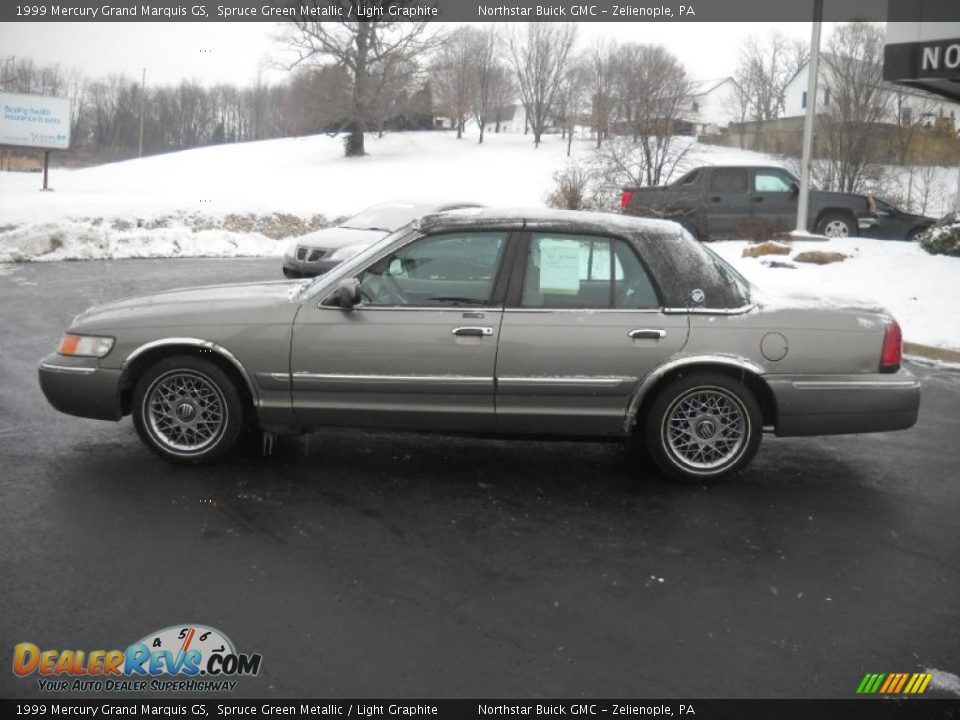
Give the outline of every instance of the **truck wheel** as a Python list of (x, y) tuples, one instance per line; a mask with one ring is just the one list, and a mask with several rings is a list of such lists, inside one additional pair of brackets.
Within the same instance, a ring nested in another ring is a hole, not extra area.
[(244, 408), (242, 399), (232, 379), (218, 366), (205, 360), (189, 356), (175, 356), (161, 360), (149, 368), (136, 383), (133, 394), (132, 413), (135, 426), (142, 441), (163, 459), (176, 464), (203, 464), (219, 460), (236, 445), (244, 424)]
[(713, 482), (725, 479), (739, 471), (751, 461), (759, 446), (762, 433), (762, 415), (756, 399), (744, 384), (721, 373), (704, 372), (675, 380), (658, 393), (650, 407), (645, 423), (645, 435), (651, 457), (663, 473), (672, 479), (689, 482)]
[(817, 231), (821, 234), (831, 238), (838, 237), (851, 237), (856, 235), (856, 228), (853, 222), (847, 215), (840, 213), (826, 213), (820, 220), (817, 226)]

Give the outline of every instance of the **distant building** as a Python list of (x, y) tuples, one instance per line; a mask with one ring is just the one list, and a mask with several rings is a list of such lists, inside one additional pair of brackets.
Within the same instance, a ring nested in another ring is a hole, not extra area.
[[(955, 129), (960, 118), (960, 104), (943, 97), (938, 97), (918, 89), (882, 81), (883, 92), (890, 96), (885, 123), (907, 125), (920, 124), (931, 129), (940, 123)], [(802, 117), (806, 113), (809, 64), (805, 64), (786, 85), (784, 109), (781, 118)], [(828, 114), (835, 99), (831, 94), (829, 64), (843, 61), (830, 53), (822, 52), (818, 82), (817, 114)]]
[(685, 97), (678, 116), (679, 122), (687, 124), (692, 134), (714, 133), (721, 129), (726, 128), (730, 123), (742, 120), (737, 111), (737, 93), (739, 86), (732, 77), (692, 81), (690, 94)]

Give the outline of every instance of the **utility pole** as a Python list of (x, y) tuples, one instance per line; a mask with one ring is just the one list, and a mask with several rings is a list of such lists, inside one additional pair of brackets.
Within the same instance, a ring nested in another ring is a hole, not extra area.
[(809, 76), (808, 80), (806, 110), (804, 125), (800, 186), (799, 193), (796, 232), (806, 232), (809, 202), (810, 166), (813, 148), (814, 123), (815, 119), (819, 66), (820, 40), (823, 10), (823, 0), (814, 0), (814, 12), (810, 52), (810, 60), (808, 64)]
[(139, 128), (139, 140), (138, 157), (142, 157), (143, 153), (143, 140), (144, 122), (145, 100), (145, 66), (142, 70), (141, 93), (140, 119)]

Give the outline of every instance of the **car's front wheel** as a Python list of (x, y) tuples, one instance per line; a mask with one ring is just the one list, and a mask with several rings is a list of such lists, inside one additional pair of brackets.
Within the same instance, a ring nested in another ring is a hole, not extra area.
[(677, 379), (662, 389), (651, 403), (645, 424), (646, 441), (651, 457), (664, 474), (675, 480), (698, 482), (718, 481), (733, 475), (749, 463), (758, 449), (762, 433), (762, 415), (755, 397), (743, 383), (720, 373), (700, 373)]
[(132, 413), (135, 426), (142, 441), (165, 460), (179, 464), (199, 464), (213, 462), (223, 457), (236, 445), (244, 424), (244, 404), (236, 385), (223, 369), (208, 361), (190, 356), (176, 356), (163, 359), (147, 369), (134, 386)]

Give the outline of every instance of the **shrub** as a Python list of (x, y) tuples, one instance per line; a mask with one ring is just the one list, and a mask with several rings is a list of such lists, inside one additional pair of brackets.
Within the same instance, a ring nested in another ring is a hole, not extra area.
[(953, 212), (949, 214), (932, 226), (919, 234), (918, 240), (923, 248), (930, 254), (942, 254), (960, 257), (960, 213)]

